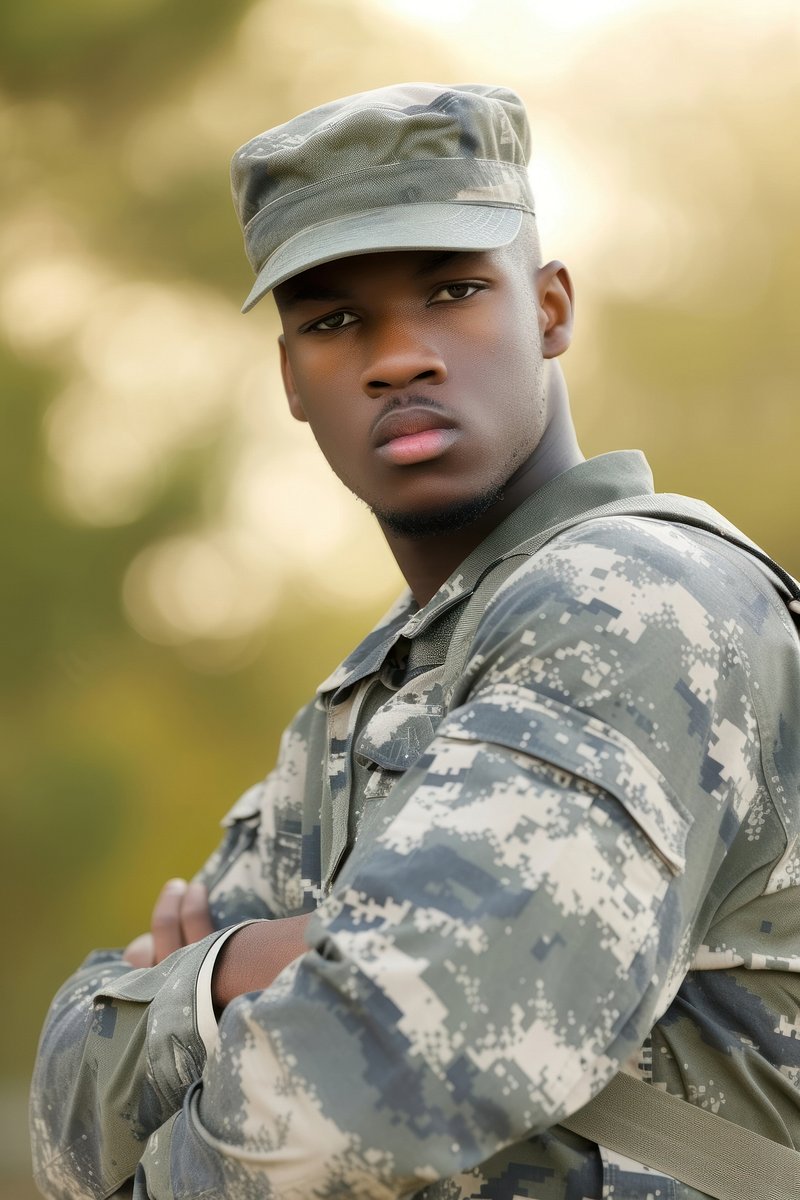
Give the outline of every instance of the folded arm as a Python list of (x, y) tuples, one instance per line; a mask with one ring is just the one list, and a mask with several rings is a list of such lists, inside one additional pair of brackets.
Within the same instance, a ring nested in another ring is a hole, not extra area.
[(588, 1100), (644, 1038), (665, 999), (665, 981), (685, 930), (684, 875), (674, 873), (616, 799), (540, 762), (493, 745), (439, 737), (400, 789), (412, 789), (372, 853), (347, 871), (311, 926), (312, 949), (265, 991), (235, 999), (221, 1016), (218, 1045), (182, 1110), (146, 1149), (137, 1176), (136, 1197), (259, 1193), (268, 1196), (400, 1196), (487, 1159), (502, 1146), (550, 1126)]
[(228, 815), (224, 840), (191, 883), (172, 879), (162, 890), (153, 913), (151, 930), (121, 950), (95, 951), (59, 991), (50, 1008), (40, 1044), (31, 1091), (31, 1133), (35, 1172), (40, 1189), (51, 1197), (107, 1196), (131, 1177), (149, 1136), (180, 1108), (189, 1085), (200, 1077), (206, 1058), (206, 1041), (217, 1034), (208, 979), (215, 954), (223, 965), (231, 925), (254, 920), (261, 931), (258, 952), (228, 959), (227, 968), (214, 974), (220, 989), (215, 998), (221, 1006), (235, 993), (267, 985), (291, 957), (302, 949), (302, 928), (308, 917), (286, 916), (302, 905), (291, 845), (276, 844), (284, 814), (291, 814), (299, 805), (291, 787), (302, 790), (302, 714), (287, 733), (279, 764), (266, 782), (244, 794)]
[[(482, 1161), (502, 1147), (553, 1125), (587, 1101), (641, 1042), (675, 993), (692, 949), (704, 897), (750, 795), (747, 722), (740, 671), (715, 667), (727, 648), (699, 601), (670, 580), (658, 579), (674, 615), (655, 614), (648, 648), (642, 601), (626, 580), (618, 595), (630, 613), (602, 603), (575, 573), (615, 581), (613, 556), (602, 547), (527, 580), (520, 608), (512, 591), (480, 641), (468, 700), (443, 721), (433, 742), (392, 790), (309, 929), (310, 949), (266, 988), (234, 999), (221, 1015), (218, 1040), (180, 1106), (144, 1144), (133, 1187), (136, 1199), (257, 1194), (267, 1197), (400, 1197)], [(119, 986), (99, 992), (100, 1008), (114, 996), (145, 1009), (148, 1001)], [(721, 702), (726, 737), (709, 759)], [(197, 977), (198, 964), (182, 959), (176, 975)]]
[(265, 991), (233, 1001), (221, 1018), (219, 1043), (182, 1110), (146, 1149), (136, 1175), (136, 1199), (217, 1194), (281, 1197), (402, 1197), (484, 1161), (504, 1146), (543, 1131), (583, 1105), (639, 1046), (675, 995), (703, 927), (710, 885), (757, 789), (758, 745), (736, 625), (728, 619), (732, 583), (712, 561), (697, 571), (698, 549), (682, 534), (625, 522), (587, 544), (555, 546), (510, 585), (479, 628), (464, 703), (443, 721), (433, 742), (394, 787), (362, 837), (308, 932), (312, 948)]

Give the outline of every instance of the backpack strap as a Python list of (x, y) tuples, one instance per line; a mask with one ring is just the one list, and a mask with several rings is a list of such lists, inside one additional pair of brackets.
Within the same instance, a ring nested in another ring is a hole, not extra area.
[(448, 655), (448, 678), (453, 679), (462, 674), (467, 662), (475, 633), (488, 603), (501, 585), (519, 566), (557, 536), (588, 521), (616, 516), (648, 518), (691, 527), (716, 536), (756, 560), (769, 576), (795, 622), (800, 628), (800, 584), (755, 543), (704, 502), (670, 493), (655, 493), (609, 502), (550, 527), (523, 542), (486, 569), (466, 603), (452, 635)]
[(580, 1136), (661, 1171), (717, 1200), (800, 1200), (800, 1152), (725, 1119), (627, 1074), (618, 1073), (592, 1101), (559, 1124)]

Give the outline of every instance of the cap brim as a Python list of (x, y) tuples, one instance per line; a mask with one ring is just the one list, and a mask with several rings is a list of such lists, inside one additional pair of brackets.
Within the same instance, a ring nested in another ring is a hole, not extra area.
[(520, 209), (471, 203), (434, 203), (394, 205), (320, 223), (303, 230), (281, 245), (264, 264), (241, 310), (246, 313), (267, 293), (280, 283), (312, 267), (343, 258), (371, 252), (406, 250), (433, 250), (476, 251), (500, 248), (512, 242), (520, 229), (523, 214)]

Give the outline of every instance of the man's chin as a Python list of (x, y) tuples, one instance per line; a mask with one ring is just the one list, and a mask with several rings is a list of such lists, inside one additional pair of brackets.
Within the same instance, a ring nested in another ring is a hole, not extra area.
[(387, 531), (397, 536), (412, 538), (422, 538), (445, 535), (456, 532), (469, 526), (485, 514), (503, 495), (504, 487), (497, 487), (465, 500), (454, 502), (442, 508), (421, 512), (405, 512), (383, 511), (373, 506), (371, 510)]

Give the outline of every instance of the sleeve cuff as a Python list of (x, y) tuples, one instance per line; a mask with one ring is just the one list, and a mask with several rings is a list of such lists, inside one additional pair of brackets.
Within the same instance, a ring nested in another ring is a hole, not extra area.
[(231, 935), (247, 925), (254, 923), (254, 920), (247, 920), (230, 927), (211, 944), (200, 966), (197, 976), (195, 988), (195, 1009), (197, 1030), (208, 1057), (216, 1047), (218, 1040), (218, 1027), (213, 1005), (211, 983), (217, 958), (223, 946)]

